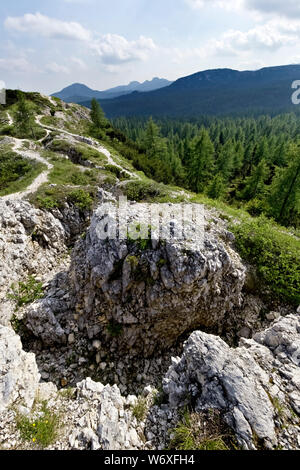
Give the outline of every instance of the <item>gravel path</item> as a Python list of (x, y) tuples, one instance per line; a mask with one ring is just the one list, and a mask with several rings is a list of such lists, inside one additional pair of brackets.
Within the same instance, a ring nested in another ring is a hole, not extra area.
[[(36, 151), (28, 150), (21, 150), (21, 148), (24, 143), (29, 141), (25, 139), (18, 139), (14, 138), (14, 144), (12, 150), (24, 158), (38, 161), (46, 165), (47, 169), (37, 176), (33, 182), (26, 188), (26, 190), (0, 197), (1, 201), (6, 200), (12, 200), (21, 199), (24, 197), (37, 191), (41, 185), (48, 182), (48, 177), (50, 170), (54, 167)], [(110, 164), (118, 168), (129, 177), (140, 180), (140, 176), (126, 169), (117, 163), (115, 161), (112, 157), (110, 151), (96, 142), (89, 138), (84, 137), (80, 135), (72, 133), (68, 131), (50, 126), (44, 125), (40, 121), (43, 116), (41, 115), (35, 117), (35, 122), (47, 131), (47, 135), (41, 138), (38, 142), (41, 142), (48, 137), (51, 131), (56, 131), (70, 136), (96, 150), (100, 152), (106, 156), (108, 164)], [(13, 120), (9, 113), (7, 113), (9, 125), (13, 125)]]
[(37, 191), (40, 186), (48, 181), (48, 176), (50, 171), (54, 166), (48, 162), (45, 158), (41, 157), (39, 153), (35, 151), (29, 150), (20, 150), (23, 144), (28, 141), (24, 139), (14, 139), (14, 145), (12, 151), (18, 154), (24, 158), (35, 160), (46, 165), (47, 169), (38, 175), (35, 179), (26, 189), (26, 190), (4, 196), (1, 197), (1, 201), (6, 200), (12, 200), (21, 199), (24, 197)]
[(115, 162), (111, 155), (111, 152), (104, 147), (99, 144), (91, 139), (77, 134), (74, 134), (68, 131), (43, 124), (39, 121), (44, 117), (40, 115), (35, 118), (36, 123), (40, 126), (47, 130), (56, 131), (70, 136), (74, 138), (80, 142), (82, 142), (88, 145), (92, 148), (105, 155), (109, 164), (117, 167), (131, 178), (139, 179), (140, 181), (140, 176), (132, 172), (131, 172)]

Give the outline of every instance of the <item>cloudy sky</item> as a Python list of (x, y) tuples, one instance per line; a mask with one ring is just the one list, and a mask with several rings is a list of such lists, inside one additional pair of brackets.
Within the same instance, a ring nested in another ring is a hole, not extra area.
[(102, 90), (135, 80), (142, 81), (158, 76), (173, 80), (179, 77), (210, 68), (230, 67), (240, 70), (260, 68), (264, 66), (300, 63), (300, 0), (50, 0), (10, 0), (0, 2), (0, 80), (4, 80), (7, 87), (52, 93), (74, 82), (82, 82), (95, 89)]

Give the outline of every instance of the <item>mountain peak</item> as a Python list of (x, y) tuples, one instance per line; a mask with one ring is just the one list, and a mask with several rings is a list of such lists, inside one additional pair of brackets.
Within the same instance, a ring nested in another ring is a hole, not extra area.
[(146, 80), (145, 82), (141, 83), (137, 81), (132, 81), (127, 85), (114, 87), (104, 91), (93, 90), (85, 85), (80, 83), (75, 83), (52, 95), (61, 99), (67, 102), (73, 102), (80, 103), (95, 98), (101, 100), (110, 99), (129, 94), (136, 91), (143, 92), (148, 92), (168, 86), (173, 83), (167, 80), (156, 77), (151, 80), (152, 81)]

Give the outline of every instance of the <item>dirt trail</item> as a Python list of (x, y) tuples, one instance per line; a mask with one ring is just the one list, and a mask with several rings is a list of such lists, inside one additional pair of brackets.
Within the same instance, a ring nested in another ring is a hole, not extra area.
[(41, 157), (39, 153), (35, 151), (29, 150), (20, 150), (24, 142), (30, 142), (25, 139), (14, 139), (14, 145), (12, 149), (13, 151), (23, 157), (28, 159), (35, 160), (46, 165), (47, 169), (38, 175), (35, 179), (26, 189), (26, 190), (4, 196), (0, 197), (1, 201), (6, 200), (13, 200), (20, 199), (33, 193), (37, 191), (40, 186), (48, 181), (48, 176), (50, 171), (54, 166), (48, 162), (45, 158)]
[[(13, 200), (20, 199), (33, 193), (43, 184), (48, 182), (48, 177), (50, 170), (54, 167), (36, 151), (30, 150), (21, 150), (22, 145), (26, 142), (30, 142), (29, 140), (23, 139), (18, 139), (14, 138), (14, 144), (12, 150), (24, 158), (38, 161), (46, 165), (47, 169), (38, 175), (35, 179), (26, 189), (26, 190), (0, 197), (1, 201), (6, 200)], [(126, 169), (119, 164), (115, 162), (111, 155), (111, 152), (92, 139), (58, 128), (42, 124), (40, 120), (44, 116), (40, 115), (35, 117), (35, 122), (47, 131), (47, 135), (37, 141), (41, 142), (48, 137), (51, 131), (55, 131), (64, 134), (68, 135), (96, 150), (100, 152), (106, 156), (108, 164), (115, 166), (118, 168), (129, 177), (140, 180), (140, 176)], [(7, 113), (9, 125), (13, 125), (13, 120), (9, 113)], [(53, 104), (57, 105), (54, 101)]]
[(111, 155), (111, 152), (90, 138), (75, 134), (60, 128), (56, 128), (52, 126), (45, 125), (40, 122), (43, 116), (39, 115), (40, 116), (36, 116), (35, 120), (37, 124), (45, 129), (62, 133), (70, 136), (74, 138), (80, 142), (84, 143), (88, 145), (92, 148), (100, 152), (105, 155), (109, 164), (117, 167), (131, 178), (139, 179), (140, 181), (140, 176), (126, 169), (119, 164), (115, 162)]

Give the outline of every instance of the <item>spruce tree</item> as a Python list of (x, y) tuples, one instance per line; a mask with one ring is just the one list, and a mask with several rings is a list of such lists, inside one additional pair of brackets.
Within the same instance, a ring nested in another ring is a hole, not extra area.
[(242, 193), (242, 199), (249, 200), (259, 196), (264, 192), (265, 186), (265, 182), (268, 176), (269, 172), (267, 165), (265, 160), (263, 159), (253, 170), (250, 176), (246, 180), (246, 185)]
[(16, 111), (15, 116), (15, 124), (17, 129), (19, 133), (22, 137), (27, 137), (30, 131), (33, 138), (35, 138), (32, 123), (33, 114), (23, 92), (18, 91), (18, 99)]
[(208, 196), (213, 199), (221, 199), (224, 197), (226, 190), (226, 185), (223, 178), (221, 174), (217, 174), (213, 179), (211, 183), (208, 188), (207, 193)]
[(99, 130), (104, 126), (106, 121), (104, 112), (101, 107), (98, 101), (94, 98), (93, 98), (91, 102), (91, 119), (95, 130)]
[(300, 206), (300, 146), (294, 143), (289, 146), (288, 157), (289, 165), (285, 168), (278, 168), (274, 179), (271, 188), (269, 201), (271, 207), (270, 212), (280, 223), (289, 224), (299, 224)]
[(188, 170), (188, 174), (189, 182), (191, 189), (196, 192), (203, 192), (209, 183), (214, 172), (214, 146), (206, 129), (202, 128), (199, 137), (196, 137), (193, 143), (192, 147), (191, 158)]

